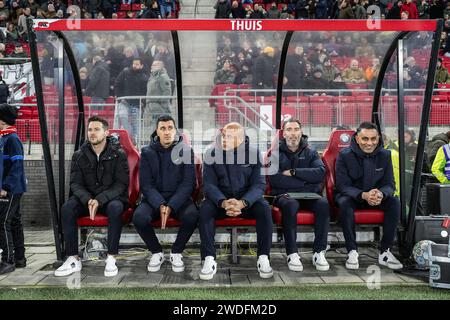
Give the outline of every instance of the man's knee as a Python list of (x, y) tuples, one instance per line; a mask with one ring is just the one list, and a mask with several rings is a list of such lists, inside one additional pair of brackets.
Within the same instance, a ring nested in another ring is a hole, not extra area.
[(192, 205), (188, 207), (184, 210), (185, 211), (180, 213), (180, 221), (184, 224), (192, 226), (197, 225), (199, 218), (199, 212), (197, 208), (192, 203)]
[(201, 204), (199, 218), (199, 222), (202, 223), (209, 221), (211, 219), (215, 219), (218, 209), (217, 205), (216, 207), (213, 202), (209, 200), (206, 200)]
[(340, 213), (341, 219), (343, 218), (352, 217), (354, 214), (354, 210), (356, 206), (356, 202), (352, 198), (345, 196), (338, 199), (337, 204), (338, 204)]
[(299, 209), (299, 203), (296, 199), (288, 198), (280, 198), (277, 204), (277, 205), (281, 210), (283, 216), (296, 216)]
[(252, 207), (248, 209), (250, 211), (252, 215), (254, 215), (256, 219), (263, 219), (272, 222), (272, 214), (271, 209), (268, 203), (268, 202), (263, 199), (261, 199), (254, 203)]
[(75, 221), (77, 218), (77, 207), (82, 204), (80, 204), (77, 200), (73, 198), (70, 198), (62, 205), (61, 210), (61, 217), (62, 221), (66, 222), (69, 221)]
[(325, 217), (329, 217), (330, 215), (330, 207), (327, 199), (326, 198), (322, 198), (318, 200), (317, 201), (315, 205), (315, 214), (318, 215)]
[(121, 201), (117, 200), (113, 200), (108, 203), (105, 210), (106, 210), (106, 215), (107, 213), (109, 219), (120, 219), (123, 213), (124, 209), (124, 205)]
[(145, 205), (141, 204), (136, 209), (133, 214), (133, 218), (132, 219), (134, 226), (139, 227), (145, 227), (149, 225), (151, 221), (150, 216), (151, 218), (151, 215), (148, 211)]

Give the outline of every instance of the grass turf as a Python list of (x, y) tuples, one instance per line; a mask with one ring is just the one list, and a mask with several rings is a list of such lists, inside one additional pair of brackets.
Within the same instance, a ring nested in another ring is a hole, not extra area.
[(215, 288), (100, 288), (69, 289), (65, 288), (0, 288), (0, 300), (123, 300), (187, 300), (271, 300), (275, 299), (286, 300), (373, 300), (407, 300), (412, 299), (429, 300), (450, 300), (450, 290), (438, 289), (432, 289), (427, 286), (409, 285), (402, 286), (394, 285), (383, 286), (379, 289), (370, 290), (364, 286), (334, 285), (305, 285), (293, 287), (271, 287)]

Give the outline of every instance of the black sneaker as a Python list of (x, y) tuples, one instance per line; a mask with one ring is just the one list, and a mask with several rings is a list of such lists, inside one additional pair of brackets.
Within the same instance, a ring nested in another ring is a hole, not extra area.
[(15, 270), (15, 266), (14, 264), (10, 264), (5, 262), (1, 262), (0, 267), (0, 275), (12, 272)]
[(26, 266), (27, 261), (24, 257), (24, 259), (20, 259), (15, 261), (15, 267), (18, 268), (25, 268)]

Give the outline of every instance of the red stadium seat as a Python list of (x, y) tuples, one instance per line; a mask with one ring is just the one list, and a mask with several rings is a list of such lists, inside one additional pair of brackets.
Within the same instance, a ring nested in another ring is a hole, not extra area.
[[(122, 219), (125, 224), (131, 220), (132, 214), (135, 208), (139, 193), (139, 177), (138, 173), (140, 156), (137, 150), (134, 146), (126, 130), (118, 129), (110, 129), (109, 131), (111, 135), (118, 135), (120, 143), (127, 155), (130, 174), (130, 181), (128, 194), (129, 198), (129, 208), (122, 214)], [(101, 214), (97, 214), (94, 220), (91, 220), (89, 216), (84, 216), (78, 219), (77, 222), (80, 227), (104, 227), (108, 226), (108, 217)]]
[(450, 122), (450, 109), (447, 96), (439, 95), (435, 96), (433, 96), (432, 101), (430, 116), (430, 125), (448, 126)]
[(358, 113), (357, 111), (358, 107), (355, 103), (355, 96), (337, 96), (333, 98), (333, 103), (336, 107), (337, 116), (340, 120), (337, 122), (343, 124), (352, 126), (358, 124)]
[(312, 126), (329, 126), (333, 121), (334, 115), (334, 111), (332, 103), (332, 96), (311, 96), (310, 101), (312, 117)]
[(371, 96), (358, 96), (355, 98), (356, 104), (358, 107), (358, 124), (363, 122), (366, 121), (371, 121), (372, 115), (373, 101), (373, 97)]
[[(338, 214), (338, 209), (334, 201), (335, 173), (335, 165), (338, 154), (343, 149), (350, 146), (351, 138), (355, 132), (351, 130), (335, 130), (331, 135), (327, 146), (323, 154), (323, 161), (327, 170), (325, 185), (326, 185), (326, 192), (328, 200), (335, 214)], [(355, 224), (381, 224), (384, 220), (384, 213), (380, 210), (361, 210), (357, 209), (355, 212)]]
[(140, 11), (142, 9), (142, 5), (139, 3), (134, 3), (136, 4), (132, 4), (132, 6), (131, 10), (134, 11)]
[(120, 10), (123, 11), (127, 11), (131, 10), (131, 5), (129, 4), (121, 4), (120, 6)]

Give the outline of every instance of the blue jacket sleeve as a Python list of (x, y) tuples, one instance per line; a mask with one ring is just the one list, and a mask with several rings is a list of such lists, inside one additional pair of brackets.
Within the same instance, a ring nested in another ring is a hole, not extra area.
[(139, 175), (139, 179), (140, 187), (142, 193), (146, 201), (155, 209), (159, 209), (160, 206), (166, 203), (164, 198), (157, 189), (155, 184), (155, 180), (151, 173), (151, 169), (152, 163), (156, 163), (150, 159), (149, 152), (142, 150), (141, 155)]
[(4, 155), (8, 155), (9, 159), (11, 162), (11, 166), (6, 176), (4, 177), (2, 187), (4, 190), (12, 192), (22, 193), (26, 191), (25, 186), (25, 182), (23, 181), (25, 176), (24, 171), (24, 156), (23, 149), (22, 145), (18, 139), (9, 138), (6, 143), (4, 149)]
[(382, 180), (381, 184), (382, 186), (378, 189), (383, 193), (384, 197), (391, 196), (395, 193), (395, 181), (394, 177), (393, 170), (392, 158), (389, 150), (386, 151), (389, 151), (389, 155), (386, 160), (386, 166), (385, 173)]
[(218, 179), (214, 169), (212, 165), (204, 163), (203, 168), (203, 182), (204, 190), (206, 197), (219, 206), (220, 202), (227, 199), (223, 193), (218, 186)]
[(349, 175), (348, 169), (343, 156), (341, 152), (338, 156), (336, 163), (336, 188), (339, 193), (350, 197), (356, 201), (361, 201), (360, 195), (363, 191), (359, 189), (352, 186), (353, 184), (351, 179)]
[(266, 188), (265, 177), (261, 173), (262, 165), (260, 161), (260, 157), (258, 154), (258, 163), (252, 166), (252, 173), (250, 177), (250, 186), (249, 190), (245, 193), (241, 199), (247, 201), (249, 206), (251, 206), (264, 195), (265, 189)]
[(188, 200), (192, 193), (195, 186), (195, 173), (194, 154), (191, 148), (190, 150), (191, 156), (191, 162), (188, 164), (183, 164), (183, 177), (182, 181), (179, 185), (174, 195), (169, 200), (167, 205), (173, 209), (173, 211), (176, 211)]
[(322, 183), (325, 177), (326, 171), (325, 166), (318, 154), (317, 151), (313, 151), (312, 154), (309, 168), (296, 168), (296, 172), (295, 177), (300, 179), (309, 183), (316, 184)]

